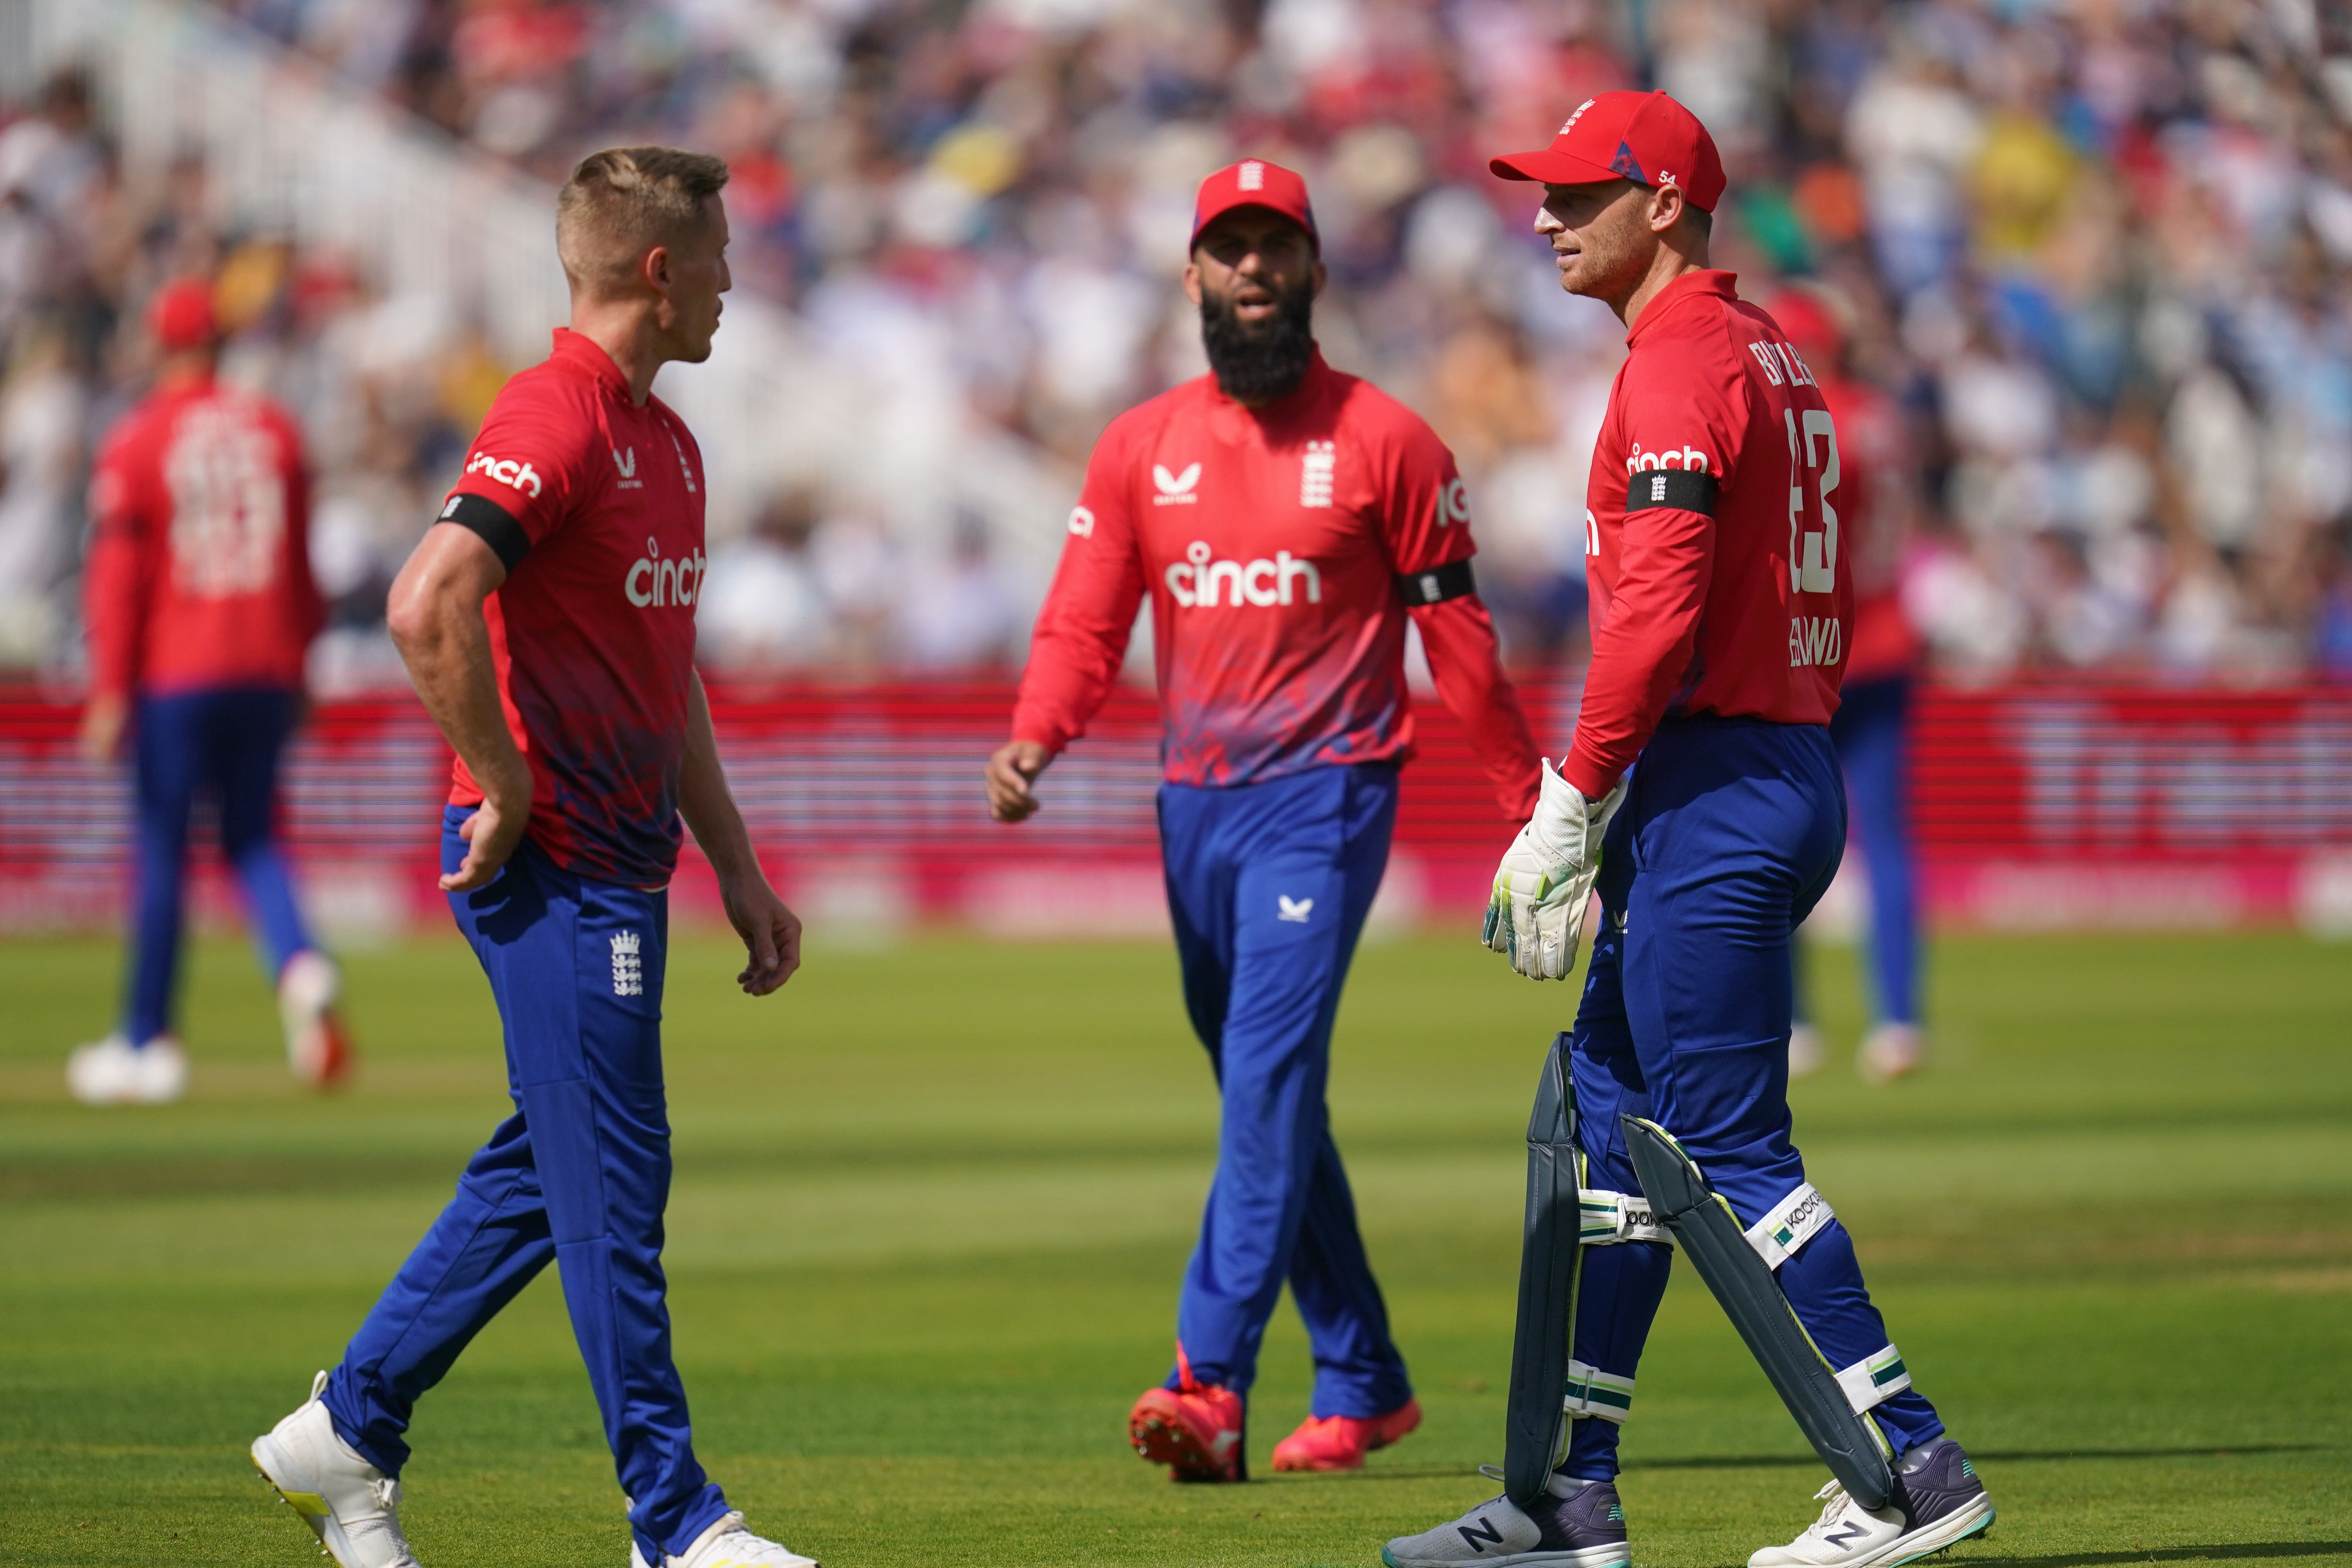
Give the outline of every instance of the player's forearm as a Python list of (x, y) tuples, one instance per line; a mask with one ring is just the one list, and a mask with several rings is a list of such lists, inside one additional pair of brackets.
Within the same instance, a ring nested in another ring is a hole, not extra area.
[(1540, 765), (1535, 744), (1517, 694), (1502, 668), (1495, 628), (1484, 604), (1474, 596), (1412, 609), (1441, 700), (1464, 726), (1507, 815), (1523, 818), (1534, 810)]
[(685, 751), (680, 777), (679, 813), (722, 882), (759, 870), (757, 857), (740, 810), (731, 795), (719, 753), (707, 694), (698, 673), (691, 678)]
[(1056, 755), (1083, 732), (1106, 700), (1125, 655), (1125, 644), (1092, 633), (1041, 625), (1033, 639), (1029, 662), (1024, 672), (1010, 734), (1014, 739), (1033, 741)]
[(1576, 733), (1561, 773), (1586, 797), (1598, 799), (1612, 788), (1645, 746), (1690, 669), (1713, 568), (1713, 522), (1704, 514), (1676, 510), (1644, 511), (1645, 530), (1629, 540), (1605, 625), (1597, 627)]
[(127, 697), (138, 681), (142, 608), (135, 549), (125, 542), (102, 537), (90, 549), (84, 616), (88, 626), (93, 696)]
[(390, 623), (394, 638), (422, 704), (484, 793), (509, 806), (529, 801), (531, 786), (528, 766), (508, 729), (499, 695), (488, 631), (479, 602), (467, 603), (461, 594), (442, 594), (402, 605)]

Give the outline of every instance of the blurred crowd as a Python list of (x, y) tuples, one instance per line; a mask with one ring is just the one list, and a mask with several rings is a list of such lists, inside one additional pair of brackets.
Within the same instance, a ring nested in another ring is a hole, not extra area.
[[(1375, 378), (1430, 416), (1469, 475), (1482, 542), (1481, 582), (1520, 665), (1574, 664), (1586, 646), (1580, 495), (1623, 333), (1604, 307), (1563, 297), (1530, 226), (1534, 192), (1487, 176), (1488, 153), (1542, 145), (1582, 99), (1610, 87), (1664, 87), (1711, 126), (1732, 180), (1714, 243), (1752, 299), (1801, 279), (1832, 295), (1849, 331), (1851, 369), (1898, 399), (1906, 435), (1881, 531), (1901, 530), (1885, 556), (1935, 662), (1963, 679), (2044, 667), (2256, 679), (2352, 668), (2352, 17), (2313, 0), (234, 0), (228, 10), (364, 88), (552, 181), (594, 146), (661, 140), (727, 156), (737, 285), (790, 305), (815, 343), (968, 408), (1073, 468), (1113, 414), (1204, 366), (1195, 318), (1175, 287), (1195, 182), (1244, 152), (1294, 164), (1309, 177), (1333, 279), (1316, 325), (1333, 363)], [(88, 445), (138, 384), (137, 304), (163, 276), (210, 268), (236, 336), (230, 369), (283, 392), (311, 425), (320, 478), (318, 565), (341, 628), (321, 660), (353, 680), (382, 668), (381, 593), (506, 369), (435, 302), (373, 297), (365, 257), (298, 254), (269, 237), (211, 232), (199, 164), (147, 191), (124, 187), (87, 90), (62, 79), (0, 130), (0, 659), (21, 665), (67, 658)], [(977, 520), (950, 520), (918, 552), (881, 520), (805, 487), (725, 523), (702, 623), (714, 660), (757, 667), (949, 668), (1014, 664), (1038, 594)]]

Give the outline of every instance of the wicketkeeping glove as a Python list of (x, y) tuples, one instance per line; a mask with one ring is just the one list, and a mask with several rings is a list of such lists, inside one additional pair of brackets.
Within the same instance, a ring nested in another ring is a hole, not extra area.
[(1538, 808), (1499, 863), (1482, 932), (1485, 946), (1508, 955), (1517, 973), (1537, 979), (1566, 979), (1574, 965), (1584, 914), (1599, 873), (1603, 836), (1626, 791), (1622, 780), (1601, 801), (1591, 801), (1544, 762)]

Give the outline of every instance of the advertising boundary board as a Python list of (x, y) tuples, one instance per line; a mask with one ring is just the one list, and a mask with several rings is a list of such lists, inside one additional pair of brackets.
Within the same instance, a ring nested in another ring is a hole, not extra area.
[[(1927, 916), (1939, 926), (2005, 929), (2204, 929), (2291, 925), (2352, 935), (2352, 688), (2315, 685), (2252, 689), (2040, 682), (1919, 692), (1909, 790)], [(1121, 688), (1087, 737), (1040, 784), (1045, 810), (1018, 829), (992, 824), (982, 808), (978, 773), (1011, 712), (1011, 682), (985, 679), (845, 683), (713, 681), (713, 709), (736, 792), (771, 871), (813, 925), (850, 932), (945, 921), (1006, 937), (1158, 933), (1167, 927), (1156, 859), (1157, 716), (1150, 693)], [(320, 924), (350, 940), (446, 920), (431, 875), (447, 752), (412, 698), (399, 693), (321, 704), (295, 744), (287, 773), (286, 825)], [(0, 931), (108, 930), (126, 896), (129, 802), (124, 772), (79, 758), (72, 700), (26, 689), (0, 690)], [(1517, 826), (1502, 817), (1458, 724), (1424, 695), (1379, 925), (1475, 923), (1496, 858)], [(1521, 687), (1542, 746), (1558, 754), (1574, 721), (1576, 684), (1537, 678)], [(709, 872), (689, 846), (675, 889), (681, 919), (716, 918)], [(1855, 925), (1864, 882), (1856, 849), (1818, 921), (1832, 932)], [(197, 881), (200, 919), (233, 919), (235, 898), (208, 847)]]

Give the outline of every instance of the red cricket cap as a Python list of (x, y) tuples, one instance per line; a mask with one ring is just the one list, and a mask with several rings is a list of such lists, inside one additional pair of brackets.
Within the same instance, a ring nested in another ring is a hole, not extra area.
[(1489, 170), (1499, 177), (1556, 184), (1579, 184), (1623, 178), (1652, 188), (1675, 185), (1693, 205), (1712, 213), (1727, 183), (1717, 149), (1706, 128), (1691, 111), (1664, 92), (1610, 91), (1586, 100), (1569, 119), (1548, 149), (1492, 158)]
[(1847, 336), (1847, 323), (1841, 301), (1834, 302), (1818, 288), (1800, 283), (1783, 287), (1764, 302), (1764, 310), (1800, 353), (1821, 364), (1824, 372), (1836, 365)]
[(160, 346), (167, 352), (180, 352), (209, 346), (217, 335), (212, 286), (208, 279), (190, 278), (175, 280), (160, 289), (150, 301), (147, 316), (149, 329)]
[(1319, 255), (1319, 237), (1304, 178), (1294, 171), (1264, 160), (1247, 159), (1217, 171), (1203, 179), (1198, 190), (1189, 250), (1212, 221), (1234, 209), (1255, 206), (1276, 212), (1301, 225)]

